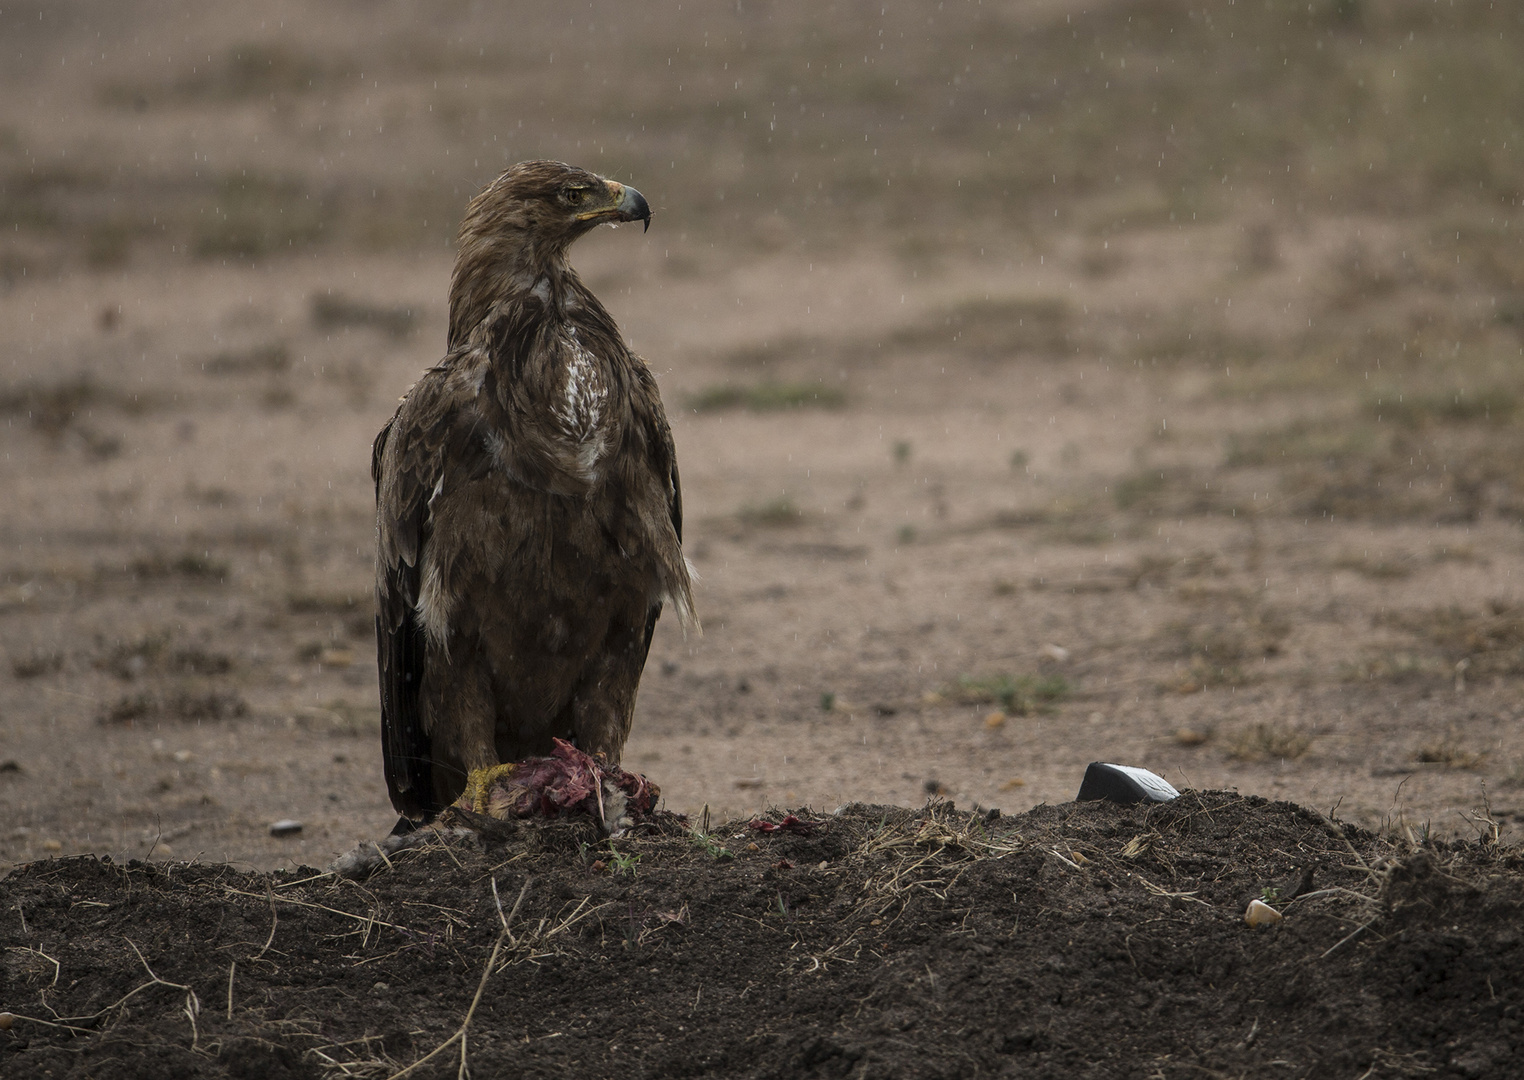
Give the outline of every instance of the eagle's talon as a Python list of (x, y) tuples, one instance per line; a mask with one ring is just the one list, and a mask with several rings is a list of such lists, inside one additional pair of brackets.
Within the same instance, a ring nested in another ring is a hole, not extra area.
[(471, 770), (468, 775), (465, 790), (461, 800), (474, 812), (480, 814), (488, 813), (489, 792), (494, 782), (512, 775), (517, 767), (517, 763), (508, 763)]

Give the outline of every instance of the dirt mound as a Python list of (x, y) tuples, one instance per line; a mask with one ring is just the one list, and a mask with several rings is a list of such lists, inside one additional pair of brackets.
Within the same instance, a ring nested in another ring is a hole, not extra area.
[[(1190, 792), (1165, 805), (1063, 804), (995, 820), (936, 802), (920, 810), (854, 804), (823, 820), (805, 814), (691, 829), (668, 817), (649, 834), (601, 842), (591, 824), (508, 825), (491, 839), (408, 850), (359, 884), (317, 872), (248, 874), (221, 865), (114, 863), (89, 857), (30, 863), (0, 882), (4, 959), (0, 1003), (16, 1015), (0, 1038), (3, 1076), (387, 1077), (437, 1052), (409, 1076), (455, 1076), (464, 1052), (474, 1075), (799, 1077), (1332, 1075), (1505, 1077), (1524, 1053), (1523, 860), (1493, 843), (1395, 843), (1290, 804), (1215, 792)], [(1257, 897), (1284, 912), (1280, 924), (1251, 931), (1242, 912)]]

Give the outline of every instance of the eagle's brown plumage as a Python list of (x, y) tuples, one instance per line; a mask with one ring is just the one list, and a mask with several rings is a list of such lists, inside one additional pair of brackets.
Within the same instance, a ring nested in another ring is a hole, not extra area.
[(617, 761), (630, 729), (637, 686), (662, 603), (671, 602), (685, 627), (694, 625), (689, 572), (681, 550), (681, 498), (672, 438), (652, 374), (627, 346), (609, 313), (565, 261), (569, 244), (599, 223), (650, 219), (647, 201), (635, 190), (562, 163), (536, 160), (509, 169), (469, 203), (451, 283), (448, 354), (410, 389), (374, 443), (372, 468), (378, 502), (377, 621), (385, 776), (401, 828), (428, 819), (461, 795), (470, 772), (550, 751), (555, 737)]

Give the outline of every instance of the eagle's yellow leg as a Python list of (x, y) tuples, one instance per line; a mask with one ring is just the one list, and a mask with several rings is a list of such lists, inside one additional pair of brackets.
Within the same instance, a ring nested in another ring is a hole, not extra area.
[(488, 793), (493, 783), (500, 779), (511, 775), (517, 767), (515, 762), (470, 770), (461, 801), (475, 813), (486, 813), (488, 804)]

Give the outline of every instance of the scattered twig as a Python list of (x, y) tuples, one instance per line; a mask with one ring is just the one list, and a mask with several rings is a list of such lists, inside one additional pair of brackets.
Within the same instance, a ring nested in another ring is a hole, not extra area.
[(94, 1013), (87, 1015), (67, 1017), (58, 1017), (57, 1021), (49, 1021), (13, 1013), (14, 1019), (67, 1030), (75, 1034), (91, 1034), (91, 1029), (85, 1026), (120, 1008), (137, 995), (156, 986), (162, 986), (181, 991), (186, 995), (182, 1010), (190, 1023), (192, 1031), (192, 1050), (196, 1050), (199, 1040), (199, 1032), (196, 1019), (200, 1011), (200, 1001), (190, 986), (172, 982), (161, 978), (155, 973), (137, 946), (129, 939), (125, 939), (138, 958), (151, 980), (135, 988), (117, 1000)]
[(67, 1031), (74, 1035), (84, 1036), (94, 1034), (92, 1029), (76, 1026), (64, 1021), (51, 1021), (18, 1013), (10, 1013), (12, 1021), (22, 1021)]
[(387, 868), (389, 872), (395, 872), (395, 867), (387, 854), (380, 844), (372, 841), (371, 845), (375, 850), (382, 862)]
[(387, 1080), (401, 1080), (458, 1042), (460, 1046), (460, 1065), (456, 1076), (463, 1078), (468, 1075), (466, 1035), (496, 962), (503, 943), (508, 935), (506, 926), (495, 941), (491, 954), (484, 967), (477, 989), (461, 1025), (451, 1037), (422, 1058), (391, 1076)]
[(512, 921), (517, 915), (531, 880), (527, 876), (510, 912), (505, 916), (502, 907), (495, 878), (491, 878), (491, 887), (496, 907), (502, 926), (502, 932), (513, 945), (517, 946), (517, 940), (512, 933), (510, 926)]
[[(548, 947), (550, 940), (566, 931), (578, 922), (610, 906), (611, 902), (588, 907), (591, 897), (583, 897), (569, 915), (552, 925), (549, 919), (541, 919), (534, 930), (523, 936), (510, 935), (510, 942), (515, 955), (504, 962), (504, 967), (521, 962), (537, 963), (541, 957), (554, 954), (554, 950)], [(506, 919), (511, 922), (513, 915), (512, 911)]]
[(1496, 850), (1501, 847), (1501, 825), (1494, 817), (1484, 781), (1481, 785), (1483, 808), (1474, 814), (1461, 813), (1461, 817), (1478, 830), (1478, 841), (1485, 849)]
[(12, 946), (11, 951), (23, 952), (40, 958), (47, 961), (53, 965), (54, 973), (49, 989), (56, 987), (61, 973), (61, 966), (56, 959), (38, 948), (22, 946)]
[[(358, 1039), (317, 1047), (307, 1051), (320, 1060), (325, 1073), (331, 1076), (350, 1078), (388, 1077), (397, 1071), (400, 1065), (382, 1050), (378, 1054), (370, 1049), (370, 1044), (382, 1041), (380, 1036), (368, 1035)], [(349, 1061), (340, 1061), (327, 1051), (346, 1051), (356, 1044), (374, 1055), (369, 1058), (355, 1058)]]
[[(274, 897), (277, 902), (324, 911), (364, 924), (377, 925), (407, 933), (416, 933), (404, 926), (371, 916), (360, 915), (320, 904), (283, 897)], [(261, 898), (258, 894), (223, 885), (224, 890), (230, 894), (258, 899), (269, 899), (269, 897)]]
[(1079, 864), (1066, 857), (1060, 853), (1054, 848), (1047, 848), (1048, 852), (1053, 855), (1061, 861), (1076, 870), (1084, 870)]
[(1132, 876), (1142, 883), (1147, 890), (1155, 895), (1174, 900), (1194, 902), (1210, 908), (1212, 906), (1199, 898), (1194, 891), (1187, 892), (1171, 891), (1156, 885), (1134, 871)]
[(272, 918), (272, 923), (268, 937), (262, 948), (252, 959), (261, 959), (270, 948), (273, 942), (278, 924), (278, 911), (275, 905), (275, 899), (272, 891), (269, 895), (269, 902)]
[(322, 872), (306, 877), (283, 883), (274, 886), (275, 889), (283, 889), (293, 887), (314, 881), (332, 878), (336, 876), (333, 871), (322, 871)]
[[(810, 966), (801, 970), (796, 970), (797, 961), (790, 961), (784, 965), (784, 972), (790, 974), (806, 975), (826, 970), (830, 962), (837, 961), (847, 963), (855, 963), (862, 950), (862, 946), (857, 944), (854, 933), (843, 941), (831, 946), (820, 953), (810, 954), (808, 958)], [(852, 945), (857, 946), (850, 957), (843, 954)]]
[(451, 861), (455, 864), (458, 869), (465, 869), (464, 865), (452, 849), (452, 845), (448, 841), (443, 833), (435, 826), (434, 831), (440, 847)]
[(1347, 935), (1324, 952), (1319, 958), (1320, 960), (1325, 959), (1342, 946), (1363, 932), (1375, 923), (1376, 919), (1373, 918), (1357, 927)]
[(1373, 880), (1379, 883), (1382, 879), (1380, 874), (1371, 868), (1359, 852), (1350, 842), (1341, 827), (1329, 817), (1312, 808), (1310, 812), (1317, 815), (1327, 832), (1336, 839), (1340, 841), (1343, 845), (1355, 859), (1361, 869)]
[(1348, 888), (1337, 886), (1329, 886), (1318, 890), (1300, 894), (1287, 901), (1287, 905), (1329, 896), (1340, 895), (1371, 903), (1375, 902), (1375, 898)]

